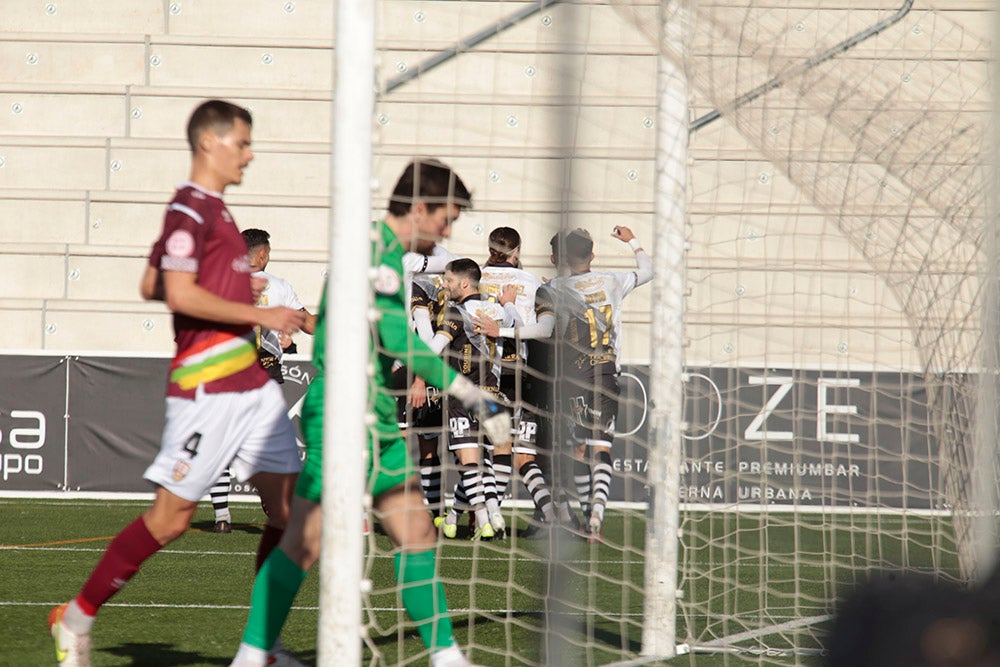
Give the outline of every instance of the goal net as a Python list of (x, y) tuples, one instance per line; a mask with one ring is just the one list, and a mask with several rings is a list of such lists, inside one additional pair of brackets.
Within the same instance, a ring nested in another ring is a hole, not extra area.
[[(908, 1), (857, 6), (701, 3), (695, 11), (686, 68), (690, 76), (692, 120), (687, 310), (688, 430), (682, 488), (688, 504), (683, 515), (682, 626), (694, 649), (738, 651), (754, 660), (817, 648), (837, 596), (878, 569), (914, 571), (967, 583), (984, 574), (996, 554), (996, 439), (976, 440), (996, 422), (984, 377), (992, 385), (990, 281), (995, 280), (996, 260), (985, 232), (988, 174), (982, 169), (989, 107), (986, 28), (962, 13), (913, 7)], [(653, 8), (619, 2), (618, 8), (672, 59), (684, 56), (658, 38)]]
[[(673, 664), (792, 664), (821, 651), (839, 595), (883, 568), (924, 574), (969, 586), (991, 566), (996, 538), (997, 459), (992, 442), (996, 418), (983, 396), (992, 396), (994, 320), (996, 256), (985, 234), (989, 176), (983, 169), (989, 103), (987, 30), (970, 13), (886, 3), (660, 3), (652, 1), (497, 2), (461, 1), (383, 2), (378, 14), (378, 99), (375, 112), (375, 217), (381, 216), (396, 175), (411, 157), (429, 155), (450, 163), (474, 192), (474, 209), (463, 214), (444, 243), (453, 253), (485, 262), (490, 231), (506, 225), (520, 231), (523, 269), (554, 279), (549, 240), (558, 232), (583, 227), (595, 238), (593, 270), (633, 272), (637, 263), (631, 248), (610, 235), (615, 226), (628, 226), (654, 258), (659, 275), (674, 268), (681, 276), (683, 373), (666, 374), (657, 360), (671, 299), (657, 283), (636, 288), (621, 302), (620, 402), (611, 457), (610, 493), (601, 539), (559, 528), (527, 537), (535, 505), (516, 471), (502, 506), (509, 530), (504, 540), (470, 541), (465, 522), (455, 539), (441, 539), (436, 555), (458, 641), (474, 662), (493, 665), (651, 664), (679, 653)], [(428, 656), (400, 605), (388, 542), (376, 526), (367, 541), (364, 637), (371, 664), (423, 664)], [(547, 480), (554, 498), (565, 494), (576, 517), (587, 523), (577, 494), (593, 494), (563, 450), (572, 435), (565, 404), (549, 409)], [(690, 139), (664, 128), (664, 78), (683, 77)], [(663, 196), (682, 200), (680, 237), (664, 235)], [(676, 545), (676, 566), (649, 578), (663, 541)], [(668, 386), (681, 387), (682, 414), (657, 415)], [(665, 448), (678, 447), (676, 484), (669, 484), (658, 466)], [(649, 648), (650, 625), (671, 627), (670, 649)], [(446, 505), (458, 475), (442, 444)], [(679, 183), (662, 177), (665, 149), (683, 177)], [(672, 510), (652, 512), (654, 506), (673, 492)], [(549, 379), (565, 390), (572, 382), (557, 372)], [(654, 594), (669, 604), (649, 605)]]

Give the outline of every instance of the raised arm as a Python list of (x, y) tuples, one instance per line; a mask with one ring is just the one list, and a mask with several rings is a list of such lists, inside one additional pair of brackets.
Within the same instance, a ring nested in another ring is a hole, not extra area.
[(411, 274), (416, 273), (428, 273), (437, 274), (444, 273), (446, 265), (452, 260), (460, 257), (445, 250), (443, 246), (437, 245), (434, 255), (426, 255), (414, 252), (408, 252), (403, 255), (402, 261), (405, 271)]
[(642, 285), (652, 280), (653, 276), (653, 264), (651, 258), (645, 250), (630, 228), (623, 226), (616, 226), (612, 234), (613, 237), (627, 243), (634, 251), (637, 267), (635, 272), (636, 278), (636, 286)]

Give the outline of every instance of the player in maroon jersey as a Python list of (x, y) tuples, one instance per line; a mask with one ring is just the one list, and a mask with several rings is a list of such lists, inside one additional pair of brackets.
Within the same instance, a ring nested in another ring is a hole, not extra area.
[(292, 334), (305, 323), (305, 313), (286, 307), (263, 309), (255, 307), (246, 246), (221, 196), (226, 186), (240, 184), (244, 170), (251, 160), (251, 116), (245, 109), (218, 99), (202, 103), (189, 119), (187, 136), (192, 153), (190, 180), (180, 186), (166, 211), (162, 234), (155, 247), (163, 249), (158, 268), (162, 275), (163, 298), (172, 312), (177, 350), (169, 369), (165, 426), (160, 451), (143, 476), (155, 485), (153, 505), (114, 538), (75, 599), (52, 610), (50, 624), (60, 666), (90, 666), (90, 632), (98, 611), (139, 569), (145, 560), (185, 532), (200, 500), (228, 465), (238, 477), (256, 485), (269, 512), (258, 552), (258, 564), (279, 541), (287, 519), (290, 498), (300, 466), (293, 426), (287, 416), (281, 390), (257, 362), (254, 325)]

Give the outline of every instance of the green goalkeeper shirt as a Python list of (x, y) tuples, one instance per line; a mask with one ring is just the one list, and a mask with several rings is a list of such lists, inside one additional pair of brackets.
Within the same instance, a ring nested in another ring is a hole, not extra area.
[[(370, 356), (373, 362), (374, 374), (369, 384), (368, 401), (377, 419), (375, 427), (380, 439), (399, 437), (396, 397), (392, 395), (392, 367), (395, 360), (403, 362), (411, 371), (425, 380), (428, 385), (447, 388), (457, 374), (418, 337), (409, 325), (405, 296), (405, 275), (402, 260), (406, 250), (385, 221), (379, 221), (380, 239), (372, 246), (372, 266), (377, 268), (372, 286), (375, 296), (375, 306), (380, 316), (378, 321), (371, 323), (369, 342)], [(313, 354), (313, 362), (317, 370), (317, 377), (322, 377), (324, 372), (326, 307), (326, 294), (324, 290), (318, 314)]]

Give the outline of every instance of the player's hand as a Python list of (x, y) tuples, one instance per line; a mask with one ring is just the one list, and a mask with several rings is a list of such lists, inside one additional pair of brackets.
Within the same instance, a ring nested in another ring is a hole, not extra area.
[(502, 287), (499, 297), (499, 303), (502, 305), (506, 305), (509, 303), (514, 303), (517, 296), (517, 284), (507, 284)]
[(464, 376), (458, 375), (446, 391), (461, 402), (464, 408), (477, 417), (481, 430), (495, 447), (503, 445), (511, 440), (512, 426), (511, 412), (493, 396), (481, 389)]
[(635, 238), (635, 235), (629, 227), (625, 226), (616, 226), (613, 231), (612, 236), (626, 243)]
[(483, 334), (491, 338), (497, 338), (499, 335), (499, 326), (496, 321), (491, 318), (478, 315), (473, 318), (474, 332)]
[(409, 401), (413, 408), (422, 408), (427, 402), (426, 383), (421, 377), (415, 377), (409, 391)]
[(288, 335), (298, 332), (305, 322), (306, 314), (302, 311), (280, 306), (271, 308), (258, 308), (258, 324), (269, 329)]
[(511, 414), (506, 408), (487, 393), (483, 391), (483, 397), (476, 405), (476, 414), (481, 430), (484, 434), (495, 447), (501, 447), (512, 440), (512, 419)]

